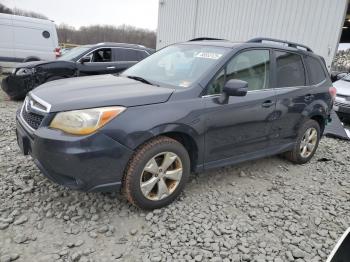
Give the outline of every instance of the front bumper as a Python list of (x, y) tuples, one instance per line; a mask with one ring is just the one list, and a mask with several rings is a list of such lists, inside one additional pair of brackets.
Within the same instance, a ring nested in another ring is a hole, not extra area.
[(49, 129), (45, 127), (39, 128), (32, 133), (27, 130), (22, 123), (18, 113), (16, 120), (17, 124), (16, 133), (19, 146), (24, 154), (30, 154), (34, 160), (35, 163), (44, 175), (51, 180), (68, 188), (86, 191), (115, 191), (121, 188), (122, 179), (125, 167), (133, 152), (132, 151), (103, 133), (99, 132), (89, 136), (82, 137), (65, 135), (61, 131)]
[(35, 80), (33, 75), (19, 76), (18, 76), (11, 74), (2, 80), (1, 85), (1, 87), (6, 94), (12, 99), (19, 100), (19, 99), (23, 99), (29, 91), (33, 89), (36, 85), (35, 84)]

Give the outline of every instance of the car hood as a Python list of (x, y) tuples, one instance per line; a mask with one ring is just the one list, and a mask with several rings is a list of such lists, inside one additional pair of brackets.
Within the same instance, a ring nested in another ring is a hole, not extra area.
[(17, 70), (19, 68), (33, 68), (39, 65), (41, 65), (51, 63), (56, 61), (33, 61), (31, 62), (26, 62), (17, 64), (16, 66)]
[(124, 77), (119, 77), (112, 75), (99, 75), (65, 79), (48, 82), (34, 89), (30, 94), (38, 97), (51, 105), (51, 112), (63, 111), (108, 106), (123, 106), (127, 107), (166, 102), (174, 91), (173, 89), (154, 86)]
[(339, 80), (335, 82), (334, 81), (333, 85), (337, 90), (337, 94), (345, 95), (346, 96), (350, 96), (350, 82), (343, 80)]

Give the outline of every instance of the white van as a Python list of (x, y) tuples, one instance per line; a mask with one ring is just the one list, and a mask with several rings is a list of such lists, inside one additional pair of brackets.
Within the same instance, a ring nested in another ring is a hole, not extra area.
[(49, 20), (26, 17), (14, 15), (4, 14), (0, 13), (0, 66), (5, 68), (14, 66), (15, 63), (20, 62), (24, 62), (44, 60), (53, 60), (60, 55), (60, 50), (58, 44), (58, 39), (55, 24)]

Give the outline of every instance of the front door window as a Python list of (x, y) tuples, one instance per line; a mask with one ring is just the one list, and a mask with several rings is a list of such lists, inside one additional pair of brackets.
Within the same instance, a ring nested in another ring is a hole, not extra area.
[(269, 51), (267, 50), (250, 50), (241, 53), (235, 56), (227, 65), (215, 78), (209, 85), (208, 90), (208, 95), (216, 94), (220, 94), (226, 82), (232, 79), (236, 79), (246, 81), (248, 84), (248, 90), (252, 91), (257, 90), (268, 89), (269, 87), (270, 64)]

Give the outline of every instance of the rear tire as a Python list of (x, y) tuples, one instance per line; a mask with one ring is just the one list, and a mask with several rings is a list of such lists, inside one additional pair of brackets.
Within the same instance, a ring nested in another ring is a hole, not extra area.
[(319, 123), (314, 120), (310, 119), (310, 120), (305, 121), (299, 129), (296, 142), (293, 149), (290, 151), (285, 153), (285, 157), (292, 162), (298, 164), (304, 164), (308, 162), (312, 158), (316, 151), (320, 140), (321, 134)]
[(182, 144), (175, 140), (168, 137), (160, 136), (147, 142), (138, 149), (129, 161), (124, 175), (123, 184), (123, 190), (129, 202), (142, 209), (146, 209), (150, 210), (163, 207), (171, 203), (179, 196), (185, 185), (190, 174), (190, 161), (189, 154)]

